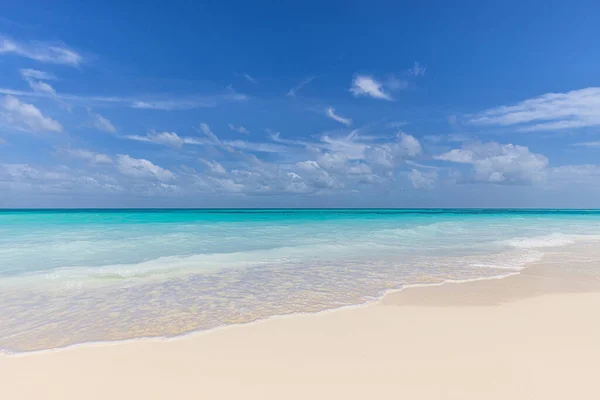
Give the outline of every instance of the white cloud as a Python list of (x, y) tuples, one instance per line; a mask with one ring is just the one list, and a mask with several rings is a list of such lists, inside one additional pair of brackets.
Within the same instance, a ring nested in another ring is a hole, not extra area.
[(549, 171), (549, 175), (552, 182), (558, 184), (563, 185), (582, 184), (587, 185), (591, 188), (600, 188), (600, 165), (586, 164), (581, 165), (568, 165), (551, 168)]
[(168, 100), (164, 101), (134, 101), (131, 105), (132, 108), (142, 109), (161, 110), (169, 111), (172, 110), (187, 110), (196, 108), (209, 107), (213, 107), (216, 103), (208, 102), (186, 101), (175, 101)]
[(150, 129), (144, 136), (138, 135), (130, 135), (122, 137), (125, 139), (157, 144), (175, 148), (181, 148), (184, 144), (201, 145), (209, 143), (205, 140), (189, 137), (180, 137), (176, 132), (157, 132)]
[(315, 79), (315, 77), (308, 77), (302, 81), (297, 85), (294, 87), (290, 88), (287, 94), (288, 97), (295, 97), (298, 92), (304, 87), (310, 83), (311, 81)]
[(427, 66), (421, 66), (419, 62), (415, 61), (413, 65), (408, 71), (410, 75), (415, 76), (424, 76), (426, 71)]
[(58, 193), (72, 195), (78, 193), (110, 193), (119, 192), (124, 190), (114, 178), (100, 173), (91, 173), (86, 171), (74, 170), (66, 166), (48, 167), (46, 166), (42, 168), (26, 164), (0, 164), (0, 189), (11, 192), (42, 193)]
[(232, 131), (234, 131), (243, 134), (248, 134), (251, 132), (243, 126), (236, 126), (232, 124), (228, 124), (229, 129)]
[(432, 143), (436, 143), (449, 142), (447, 143), (456, 142), (463, 142), (471, 140), (468, 136), (461, 134), (448, 134), (446, 135), (430, 135), (424, 136), (425, 140)]
[(53, 96), (56, 96), (56, 90), (49, 84), (45, 82), (41, 81), (39, 81), (29, 80), (28, 83), (31, 89), (36, 92), (47, 93)]
[(216, 161), (212, 161), (204, 159), (200, 158), (202, 159), (199, 159), (203, 164), (207, 166), (210, 172), (215, 175), (226, 175), (227, 173), (226, 169), (218, 162)]
[(408, 174), (408, 177), (412, 184), (414, 188), (421, 189), (429, 189), (433, 188), (438, 177), (437, 171), (434, 170), (430, 171), (421, 171), (416, 169), (412, 169)]
[(544, 179), (549, 160), (541, 154), (531, 153), (527, 147), (510, 144), (503, 145), (495, 142), (475, 143), (464, 145), (459, 149), (455, 149), (433, 158), (438, 160), (473, 165), (474, 171), (473, 181), (503, 184), (530, 184)]
[(269, 143), (255, 142), (251, 142), (245, 141), (238, 140), (234, 141), (228, 141), (222, 142), (226, 145), (230, 146), (234, 148), (246, 150), (254, 152), (275, 153), (281, 153), (286, 151), (288, 149), (285, 147), (280, 145)]
[(31, 89), (35, 92), (42, 93), (46, 93), (53, 97), (56, 97), (56, 91), (51, 85), (43, 80), (53, 80), (57, 78), (53, 75), (49, 74), (45, 72), (33, 69), (21, 69), (20, 71), (21, 75), (27, 82)]
[(167, 94), (158, 94), (155, 96), (161, 100), (153, 100), (151, 97), (142, 99), (134, 97), (81, 95), (62, 93), (51, 93), (37, 90), (27, 91), (18, 90), (7, 88), (0, 88), (0, 94), (24, 97), (29, 98), (44, 98), (53, 97), (61, 100), (80, 103), (86, 106), (105, 105), (123, 105), (138, 109), (145, 109), (169, 111), (174, 110), (185, 110), (214, 107), (224, 102), (235, 102), (248, 100), (248, 96), (233, 92), (210, 95), (201, 95), (173, 98)]
[(46, 80), (54, 80), (58, 79), (52, 74), (42, 71), (34, 69), (19, 69), (20, 73), (24, 80), (29, 78), (31, 79)]
[(109, 133), (115, 133), (118, 131), (117, 130), (111, 122), (106, 118), (99, 114), (90, 111), (90, 114), (92, 118), (92, 122), (94, 127), (98, 130)]
[(31, 104), (24, 103), (15, 97), (11, 96), (5, 96), (0, 102), (0, 120), (10, 127), (37, 132), (47, 131), (62, 132), (63, 128), (61, 124), (54, 120), (43, 115), (40, 110)]
[(555, 130), (596, 126), (600, 126), (600, 87), (588, 87), (588, 88), (562, 93), (549, 93), (523, 101), (514, 105), (497, 107), (489, 109), (471, 116), (470, 123), (478, 124), (508, 126), (517, 125), (519, 130), (524, 132), (548, 130)]
[(251, 83), (256, 84), (260, 83), (253, 77), (246, 73), (242, 73), (240, 74), (236, 74), (244, 78)]
[(401, 132), (398, 138), (399, 139), (398, 144), (400, 151), (401, 155), (405, 156), (409, 156), (413, 157), (421, 153), (421, 146), (419, 142), (416, 138), (411, 135), (406, 134)]
[(387, 168), (394, 168), (397, 164), (399, 160), (402, 160), (408, 157), (414, 157), (420, 154), (421, 150), (421, 146), (418, 140), (412, 136), (402, 133), (398, 134), (398, 140), (394, 143), (387, 143), (368, 146), (365, 151), (365, 157), (367, 161), (376, 165)]
[(87, 161), (92, 164), (111, 164), (113, 161), (111, 157), (107, 155), (83, 149), (64, 149), (59, 151), (72, 157)]
[(222, 144), (220, 140), (212, 131), (208, 124), (204, 123), (200, 123), (200, 132), (201, 132), (210, 139), (210, 141), (214, 143), (215, 144), (220, 145)]
[(571, 144), (571, 146), (590, 147), (600, 147), (600, 141), (590, 141), (588, 142), (582, 142)]
[(173, 180), (175, 176), (171, 171), (162, 168), (145, 159), (138, 159), (131, 157), (128, 155), (119, 154), (117, 157), (117, 167), (120, 173), (131, 178), (157, 180), (161, 182), (168, 182)]
[(353, 81), (352, 86), (349, 90), (356, 96), (369, 96), (378, 99), (393, 100), (389, 94), (385, 92), (383, 88), (383, 84), (377, 81), (373, 78), (369, 76), (361, 75), (357, 75)]
[(317, 189), (333, 189), (343, 187), (342, 183), (332, 177), (329, 173), (322, 169), (316, 161), (310, 160), (296, 163), (295, 166), (297, 174), (296, 176), (300, 176), (304, 182)]
[(328, 117), (347, 126), (349, 126), (352, 124), (352, 120), (348, 118), (345, 118), (336, 114), (334, 108), (330, 107), (326, 109), (326, 113)]
[(180, 110), (188, 110), (200, 108), (208, 108), (217, 106), (220, 103), (227, 101), (233, 101), (235, 102), (248, 100), (248, 96), (237, 92), (229, 85), (226, 92), (221, 94), (188, 96), (179, 98), (159, 99), (152, 100), (150, 99), (138, 99), (116, 98), (111, 97), (106, 100), (121, 102), (129, 102), (132, 108), (141, 109), (161, 110), (165, 111)]
[(36, 41), (24, 42), (17, 41), (6, 37), (0, 37), (0, 54), (13, 54), (32, 59), (38, 61), (47, 63), (67, 65), (77, 67), (83, 62), (83, 57), (77, 52), (62, 45)]

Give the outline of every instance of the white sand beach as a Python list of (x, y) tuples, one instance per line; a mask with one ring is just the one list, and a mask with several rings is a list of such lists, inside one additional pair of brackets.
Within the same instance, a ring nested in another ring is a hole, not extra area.
[(46, 352), (0, 357), (0, 398), (8, 399), (319, 399), (409, 398), (414, 399), (600, 399), (600, 387), (596, 381), (600, 371), (600, 296), (595, 282), (576, 275), (554, 274), (548, 266), (538, 265), (527, 269), (523, 274), (504, 279), (410, 289), (388, 295), (380, 302), (366, 306), (316, 314), (276, 318), (248, 325), (231, 327), (172, 340), (151, 340), (82, 346)]

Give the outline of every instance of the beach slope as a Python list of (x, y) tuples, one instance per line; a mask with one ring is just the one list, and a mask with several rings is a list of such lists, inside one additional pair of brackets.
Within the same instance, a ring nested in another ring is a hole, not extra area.
[(0, 357), (0, 398), (13, 399), (329, 399), (405, 398), (414, 399), (600, 399), (598, 379), (600, 372), (600, 293), (577, 286), (555, 284), (557, 277), (540, 277), (530, 273), (501, 280), (411, 289), (389, 295), (382, 301), (367, 306), (317, 314), (277, 318), (254, 324), (232, 327), (172, 340), (154, 340), (86, 346), (26, 355)]

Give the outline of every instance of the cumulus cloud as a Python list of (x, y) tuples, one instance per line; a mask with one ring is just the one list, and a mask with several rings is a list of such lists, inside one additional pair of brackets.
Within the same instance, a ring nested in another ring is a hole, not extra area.
[(0, 121), (13, 128), (36, 132), (52, 131), (53, 132), (62, 132), (63, 128), (61, 124), (49, 117), (44, 116), (40, 110), (33, 105), (22, 102), (14, 96), (4, 96), (0, 101)]
[(418, 140), (412, 136), (401, 132), (397, 136), (396, 142), (387, 143), (368, 146), (365, 150), (365, 156), (368, 161), (374, 164), (387, 168), (394, 168), (397, 164), (399, 160), (409, 157), (415, 157), (421, 153), (421, 146)]
[(505, 145), (494, 142), (488, 143), (476, 143), (466, 144), (459, 148), (434, 157), (438, 160), (472, 165), (474, 174), (472, 178), (474, 181), (501, 184), (531, 184), (544, 179), (549, 160), (543, 155), (530, 152), (528, 147), (510, 144)]
[(138, 159), (131, 157), (128, 155), (119, 154), (117, 157), (117, 167), (120, 173), (131, 178), (142, 179), (157, 180), (161, 182), (168, 182), (173, 180), (176, 176), (170, 171), (160, 167), (145, 159)]
[(289, 89), (289, 90), (287, 94), (288, 97), (295, 97), (298, 92), (304, 87), (314, 80), (316, 78), (314, 77), (308, 77), (300, 82), (299, 84)]
[(349, 126), (352, 124), (352, 120), (349, 118), (345, 118), (335, 113), (335, 109), (331, 107), (330, 107), (326, 109), (326, 115), (330, 118), (334, 120), (347, 126)]
[(412, 184), (414, 188), (421, 189), (429, 189), (433, 188), (438, 177), (437, 171), (433, 170), (429, 171), (422, 171), (417, 169), (413, 169), (408, 173), (408, 177)]
[(491, 108), (471, 116), (470, 122), (474, 124), (508, 126), (516, 126), (519, 131), (527, 132), (538, 131), (547, 131), (594, 126), (600, 126), (600, 87), (589, 87), (584, 89), (575, 90), (564, 93), (549, 93), (523, 101), (514, 105)]
[(228, 124), (229, 129), (232, 131), (234, 131), (243, 134), (248, 134), (251, 132), (243, 126), (242, 125), (236, 126), (232, 124)]
[(354, 78), (352, 83), (352, 87), (348, 90), (357, 97), (362, 96), (366, 96), (376, 98), (376, 99), (393, 100), (393, 99), (384, 89), (383, 84), (373, 78), (374, 77), (363, 75), (359, 75)]
[(77, 67), (83, 62), (83, 57), (77, 52), (61, 44), (54, 44), (46, 42), (34, 41), (27, 42), (19, 41), (6, 37), (0, 37), (0, 54), (12, 54), (42, 62), (54, 64), (59, 64)]

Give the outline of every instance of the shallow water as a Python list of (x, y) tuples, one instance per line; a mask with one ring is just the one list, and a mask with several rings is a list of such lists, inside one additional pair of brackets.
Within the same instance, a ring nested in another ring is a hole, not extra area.
[(528, 264), (540, 260), (545, 251), (581, 241), (600, 240), (600, 211), (518, 210), (65, 210), (31, 211), (0, 211), (0, 348), (9, 351), (31, 351), (88, 342), (175, 335), (298, 312), (313, 312), (370, 301), (390, 289), (398, 289), (408, 285), (501, 276), (519, 271)]

